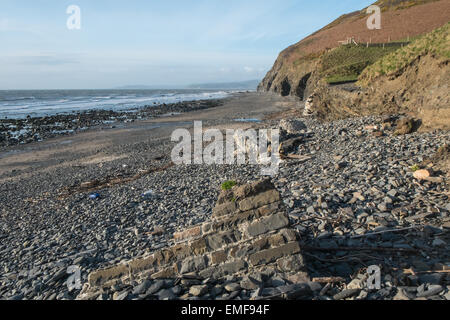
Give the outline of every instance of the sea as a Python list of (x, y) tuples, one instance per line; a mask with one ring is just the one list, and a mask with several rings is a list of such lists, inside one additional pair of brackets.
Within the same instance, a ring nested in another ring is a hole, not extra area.
[(19, 119), (29, 117), (40, 117), (50, 115), (63, 114), (86, 111), (97, 109), (120, 111), (131, 111), (146, 106), (150, 106), (187, 101), (193, 101), (225, 98), (233, 93), (239, 92), (235, 90), (212, 90), (194, 89), (160, 90), (149, 89), (135, 90), (122, 89), (124, 90), (0, 90), (0, 119)]

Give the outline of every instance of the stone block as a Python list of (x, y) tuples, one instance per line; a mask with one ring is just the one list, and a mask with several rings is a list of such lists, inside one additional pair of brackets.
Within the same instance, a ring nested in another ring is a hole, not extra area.
[(248, 245), (240, 245), (233, 247), (230, 251), (230, 256), (234, 258), (243, 258), (247, 256), (253, 249)]
[(199, 272), (199, 276), (203, 277), (204, 278), (212, 278), (216, 279), (221, 278), (228, 275), (232, 275), (237, 273), (242, 270), (244, 270), (247, 266), (246, 262), (245, 261), (241, 259), (237, 259), (237, 260), (232, 261), (219, 265), (209, 267)]
[(287, 255), (298, 253), (300, 252), (300, 247), (298, 242), (291, 242), (286, 244), (279, 247), (268, 249), (252, 254), (249, 258), (250, 262), (253, 266), (257, 265), (270, 263), (275, 261), (280, 258)]
[(173, 252), (174, 258), (177, 261), (185, 258), (191, 255), (191, 247), (189, 244), (185, 243), (181, 244), (179, 244), (175, 245), (169, 249)]
[(252, 247), (259, 251), (260, 250), (267, 249), (269, 246), (268, 237), (263, 237), (257, 240), (252, 242)]
[(90, 273), (88, 277), (88, 282), (91, 287), (98, 286), (100, 286), (105, 283), (111, 280), (116, 279), (120, 279), (121, 277), (128, 276), (129, 274), (129, 270), (128, 265), (122, 264), (113, 267), (99, 270)]
[(227, 245), (231, 243), (233, 243), (237, 241), (241, 238), (240, 234), (238, 231), (232, 232), (234, 231), (227, 231), (222, 233), (214, 234), (210, 235), (206, 237), (206, 243), (209, 249), (212, 250), (218, 250)]
[(168, 279), (176, 277), (176, 272), (175, 267), (171, 266), (169, 266), (157, 272), (152, 274), (150, 277), (153, 279)]
[(236, 261), (229, 262), (222, 265), (218, 268), (220, 270), (221, 276), (230, 275), (234, 274), (245, 268), (246, 268), (246, 264), (244, 260), (234, 260)]
[(265, 192), (264, 192), (253, 197), (243, 199), (243, 200), (239, 201), (239, 209), (242, 211), (246, 211), (264, 206), (265, 205), (280, 201), (280, 195), (278, 191), (276, 190), (270, 190)]
[(157, 265), (157, 261), (154, 256), (155, 255), (151, 255), (149, 256), (135, 259), (129, 262), (129, 268), (131, 273), (135, 274), (154, 267)]
[(275, 187), (268, 177), (265, 179), (261, 180), (253, 183), (242, 185), (238, 187), (233, 190), (233, 194), (236, 199), (242, 199), (260, 194), (268, 190), (273, 190), (276, 188)]
[(195, 257), (190, 257), (177, 264), (178, 273), (183, 274), (189, 273), (192, 272), (197, 272), (207, 267), (207, 261), (205, 256), (193, 256)]
[(206, 253), (207, 249), (207, 247), (206, 242), (204, 238), (200, 238), (200, 239), (195, 240), (194, 239), (190, 245), (191, 247), (191, 251), (196, 255), (200, 255)]
[(289, 220), (285, 213), (278, 213), (261, 219), (251, 224), (247, 228), (247, 233), (250, 237), (254, 237), (263, 234), (267, 233), (268, 231), (280, 229), (285, 227), (289, 225)]
[(222, 263), (226, 261), (228, 256), (225, 250), (220, 250), (211, 253), (211, 262), (213, 265)]
[(272, 203), (261, 207), (254, 210), (261, 216), (265, 216), (275, 212), (281, 209), (281, 202), (279, 201)]
[(237, 206), (235, 202), (233, 201), (229, 201), (231, 202), (226, 202), (222, 204), (216, 205), (213, 209), (212, 217), (220, 217), (234, 213), (237, 209)]
[(202, 232), (201, 227), (201, 225), (197, 225), (199, 226), (196, 226), (180, 232), (175, 232), (173, 236), (174, 240), (178, 242), (179, 241), (187, 240), (195, 238), (201, 236)]
[(282, 234), (279, 233), (269, 237), (268, 241), (271, 247), (277, 247), (283, 245), (285, 242), (284, 238)]

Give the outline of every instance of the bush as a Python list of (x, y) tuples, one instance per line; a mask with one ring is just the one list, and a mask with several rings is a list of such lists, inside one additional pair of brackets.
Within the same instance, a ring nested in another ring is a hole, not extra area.
[(226, 182), (222, 183), (221, 188), (223, 190), (229, 190), (237, 184), (237, 182), (235, 181), (224, 181)]

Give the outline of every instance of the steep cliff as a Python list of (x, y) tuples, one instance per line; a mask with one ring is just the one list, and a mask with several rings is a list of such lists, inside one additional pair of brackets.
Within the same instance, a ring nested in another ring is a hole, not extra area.
[(377, 51), (354, 55), (355, 48), (348, 48), (347, 57), (353, 58), (354, 61), (342, 60), (335, 66), (338, 70), (332, 70), (336, 74), (331, 74), (324, 69), (328, 62), (323, 60), (337, 54), (332, 48), (340, 47), (340, 41), (352, 38), (358, 43), (360, 48), (369, 43), (389, 43), (393, 45), (403, 46), (399, 41), (407, 41), (442, 26), (450, 20), (450, 0), (416, 0), (412, 1), (400, 0), (395, 1), (389, 0), (379, 0), (373, 4), (380, 5), (382, 12), (382, 25), (380, 30), (368, 30), (366, 23), (368, 16), (365, 9), (341, 16), (325, 27), (281, 52), (273, 67), (258, 86), (258, 90), (274, 92), (284, 96), (291, 95), (303, 99), (311, 94), (318, 85), (322, 79), (334, 80), (356, 80), (363, 69), (374, 62), (374, 57), (380, 58), (382, 55), (390, 53), (387, 46)]

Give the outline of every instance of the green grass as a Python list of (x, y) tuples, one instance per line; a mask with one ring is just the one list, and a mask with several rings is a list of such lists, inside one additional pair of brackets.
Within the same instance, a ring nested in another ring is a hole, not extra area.
[(366, 85), (374, 78), (384, 75), (389, 75), (394, 74), (413, 62), (416, 59), (427, 54), (433, 54), (441, 58), (450, 59), (450, 32), (449, 34), (450, 23), (447, 23), (446, 25), (420, 37), (409, 44), (409, 45), (399, 49), (383, 57), (367, 68), (362, 73), (359, 79), (360, 85)]
[(396, 40), (390, 41), (393, 43), (400, 43), (411, 42), (416, 40), (420, 38), (422, 36), (420, 35), (414, 35), (416, 36), (411, 36)]
[(221, 188), (223, 190), (229, 190), (238, 183), (235, 181), (224, 181), (226, 182), (222, 183)]
[(401, 46), (387, 47), (368, 47), (361, 45), (343, 45), (332, 50), (324, 54), (321, 61), (321, 66), (320, 70), (322, 77), (324, 77), (328, 83), (332, 83), (352, 81), (356, 81), (364, 69), (386, 55), (398, 49)]
[(417, 171), (421, 168), (417, 165), (414, 165), (409, 169), (413, 172)]

